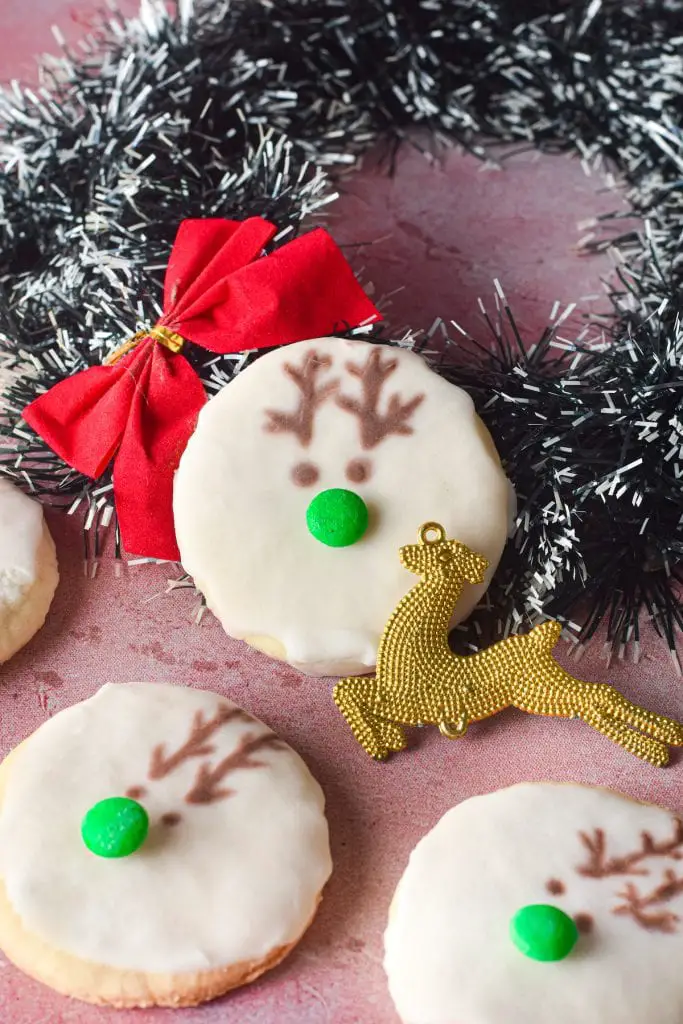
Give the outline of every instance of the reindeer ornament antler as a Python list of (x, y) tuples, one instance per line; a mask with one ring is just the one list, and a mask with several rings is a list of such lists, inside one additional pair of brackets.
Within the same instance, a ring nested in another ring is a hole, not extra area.
[(404, 567), (423, 578), (398, 604), (387, 623), (379, 646), (376, 673), (373, 677), (351, 677), (337, 683), (333, 698), (364, 750), (379, 761), (407, 745), (403, 727), (435, 724), (448, 739), (462, 738), (471, 722), (482, 720), (510, 706), (538, 715), (581, 719), (626, 750), (654, 766), (665, 766), (669, 757), (668, 745), (683, 746), (683, 725), (631, 703), (610, 685), (585, 682), (572, 677), (551, 656), (562, 627), (555, 621), (545, 622), (524, 635), (510, 637), (479, 653), (461, 658), (450, 650), (448, 636), (451, 614), (465, 582), (481, 583), (488, 564), (485, 559), (457, 541), (447, 539), (443, 526), (428, 522), (419, 529), (419, 542), (400, 548), (400, 558)]

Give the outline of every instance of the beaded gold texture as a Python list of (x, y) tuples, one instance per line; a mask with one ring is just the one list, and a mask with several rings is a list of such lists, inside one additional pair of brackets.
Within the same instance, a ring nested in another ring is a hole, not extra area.
[(530, 714), (581, 719), (632, 754), (658, 767), (669, 762), (668, 745), (683, 746), (683, 725), (631, 703), (611, 685), (576, 680), (555, 661), (551, 653), (561, 634), (561, 624), (548, 620), (526, 634), (510, 637), (483, 651), (464, 657), (452, 653), (448, 641), (450, 619), (465, 582), (481, 584), (489, 562), (461, 543), (447, 539), (443, 526), (428, 522), (419, 529), (418, 542), (399, 549), (403, 566), (423, 579), (398, 604), (387, 623), (380, 642), (375, 676), (345, 678), (335, 685), (334, 700), (364, 750), (378, 761), (407, 745), (403, 726), (436, 725), (447, 739), (463, 737), (470, 723), (485, 719), (512, 705)]

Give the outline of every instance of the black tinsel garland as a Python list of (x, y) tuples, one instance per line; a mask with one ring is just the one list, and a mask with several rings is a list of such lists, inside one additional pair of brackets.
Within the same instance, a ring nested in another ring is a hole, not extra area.
[[(5, 390), (3, 431), (9, 444), (0, 454), (0, 469), (40, 496), (72, 508), (87, 508), (88, 557), (98, 557), (101, 532), (114, 517), (109, 474), (90, 482), (61, 463), (21, 421), (22, 406), (61, 378), (98, 362), (123, 339), (156, 318), (161, 279), (177, 224), (183, 217), (265, 215), (279, 224), (281, 242), (324, 213), (340, 173), (377, 138), (395, 149), (416, 126), (486, 157), (490, 140), (579, 153), (587, 165), (610, 167), (623, 183), (640, 229), (622, 228), (619, 216), (597, 226), (590, 246), (615, 246), (622, 262), (601, 344), (563, 337), (560, 315), (534, 345), (520, 338), (502, 291), (490, 338), (477, 338), (477, 358), (461, 358), (455, 327), (442, 355), (433, 357), (441, 374), (469, 389), (496, 441), (519, 498), (518, 526), (483, 608), (471, 618), (465, 643), (555, 614), (585, 641), (605, 619), (613, 648), (638, 647), (641, 612), (651, 619), (674, 653), (683, 614), (680, 592), (683, 545), (683, 3), (675, 0), (358, 0), (181, 0), (172, 16), (158, 0), (143, 0), (139, 19), (110, 17), (77, 54), (45, 61), (37, 88), (13, 86), (0, 96), (0, 347), (14, 377)], [(210, 392), (228, 382), (252, 356), (205, 358), (197, 368)]]

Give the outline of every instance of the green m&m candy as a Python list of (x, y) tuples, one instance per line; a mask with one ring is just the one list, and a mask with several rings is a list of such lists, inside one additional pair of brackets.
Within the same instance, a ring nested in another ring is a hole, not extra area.
[(320, 492), (311, 502), (307, 509), (306, 518), (309, 531), (314, 538), (327, 546), (336, 547), (350, 546), (362, 538), (368, 527), (368, 509), (362, 498), (354, 492), (344, 489), (336, 488)]
[(149, 823), (147, 812), (137, 801), (126, 797), (111, 797), (98, 802), (90, 808), (84, 817), (81, 826), (81, 833), (84, 844), (93, 853), (104, 858), (116, 858), (128, 856), (136, 851), (143, 843), (148, 833)]
[(548, 962), (562, 960), (571, 952), (578, 938), (578, 929), (573, 919), (557, 907), (545, 904), (523, 906), (512, 918), (510, 924), (510, 937), (517, 948), (528, 957), (540, 961)]

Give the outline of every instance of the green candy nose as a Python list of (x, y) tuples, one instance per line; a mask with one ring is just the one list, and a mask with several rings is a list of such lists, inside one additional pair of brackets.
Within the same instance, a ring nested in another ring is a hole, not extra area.
[(112, 797), (100, 801), (91, 807), (84, 816), (81, 827), (81, 834), (84, 844), (95, 855), (107, 858), (118, 858), (127, 856), (135, 852), (142, 844), (147, 836), (149, 825), (148, 815), (144, 808), (133, 799), (122, 797)]
[(523, 954), (537, 961), (551, 962), (563, 959), (571, 952), (578, 938), (578, 929), (573, 919), (557, 907), (545, 904), (523, 906), (514, 916), (510, 923), (510, 935), (514, 944)]
[(328, 546), (335, 547), (344, 547), (355, 543), (362, 538), (368, 527), (368, 509), (362, 498), (352, 491), (336, 488), (320, 492), (311, 502), (307, 509), (306, 518), (308, 530), (315, 539)]

